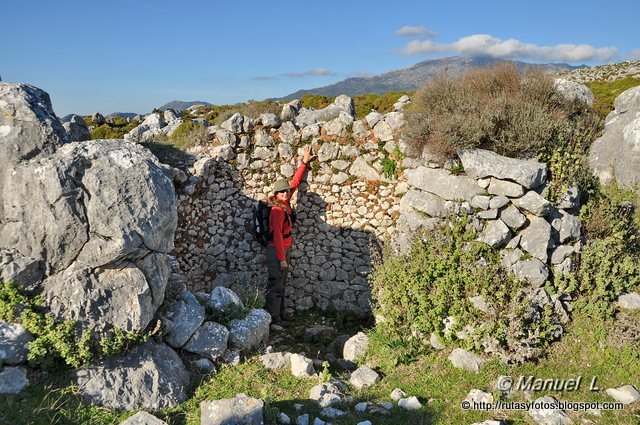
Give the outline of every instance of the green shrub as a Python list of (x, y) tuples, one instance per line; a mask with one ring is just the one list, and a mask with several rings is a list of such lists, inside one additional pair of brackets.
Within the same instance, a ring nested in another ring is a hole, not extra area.
[[(372, 293), (375, 302), (374, 313), (379, 319), (375, 330), (394, 346), (401, 347), (406, 356), (412, 357), (417, 347), (426, 352), (429, 335), (433, 332), (468, 348), (480, 350), (486, 338), (491, 338), (507, 353), (518, 350), (518, 343), (534, 349), (546, 346), (556, 335), (550, 312), (541, 312), (541, 320), (531, 320), (529, 306), (522, 290), (526, 285), (506, 273), (501, 266), (498, 253), (485, 244), (475, 241), (476, 234), (468, 223), (468, 218), (464, 217), (418, 238), (407, 255), (389, 258), (374, 271)], [(474, 308), (468, 298), (481, 294), (491, 309), (485, 313)], [(443, 320), (452, 315), (457, 319), (449, 335), (444, 334), (445, 325)], [(455, 332), (465, 330), (469, 335), (465, 340), (457, 340)], [(425, 343), (416, 345), (412, 340), (417, 340)]]
[(393, 111), (393, 106), (401, 96), (406, 95), (412, 96), (414, 92), (401, 91), (397, 92), (388, 92), (384, 94), (370, 94), (358, 95), (353, 98), (355, 111), (357, 118), (362, 118), (373, 110), (383, 114), (389, 112)]
[(34, 340), (29, 343), (29, 350), (28, 359), (31, 364), (49, 368), (56, 367), (60, 361), (67, 365), (75, 368), (107, 355), (114, 355), (120, 353), (130, 344), (142, 341), (145, 337), (142, 332), (127, 333), (117, 328), (110, 329), (100, 332), (89, 330), (82, 331), (75, 321), (67, 320), (58, 320), (42, 306), (42, 297), (30, 297), (17, 283), (0, 281), (0, 320), (11, 322), (19, 320), (24, 328), (34, 336)]
[(189, 147), (200, 145), (206, 145), (209, 141), (209, 135), (206, 126), (188, 119), (185, 119), (171, 135), (170, 139), (175, 147), (181, 150), (185, 150)]
[(129, 132), (139, 124), (138, 122), (133, 122), (127, 123), (125, 119), (119, 117), (115, 117), (115, 125), (104, 124), (95, 128), (90, 132), (92, 139), (119, 139), (123, 138), (125, 134)]
[(535, 156), (542, 148), (553, 143), (561, 128), (580, 106), (575, 102), (569, 102), (555, 90), (552, 76), (533, 68), (520, 70), (514, 65), (502, 65), (497, 67), (474, 70), (458, 78), (442, 77), (428, 83), (416, 92), (406, 112), (408, 142), (412, 152), (419, 155), (426, 145), (432, 152), (445, 156), (454, 154), (461, 148), (485, 148), (506, 156), (517, 157)]
[(600, 189), (581, 210), (581, 220), (587, 244), (582, 251), (577, 279), (578, 290), (581, 298), (575, 305), (595, 318), (612, 318), (615, 312), (615, 302), (619, 294), (637, 290), (640, 286), (640, 201), (635, 190), (619, 187), (616, 182), (611, 182)]
[(326, 107), (333, 103), (336, 97), (327, 97), (322, 95), (308, 94), (304, 94), (300, 99), (302, 106), (306, 108), (321, 109)]

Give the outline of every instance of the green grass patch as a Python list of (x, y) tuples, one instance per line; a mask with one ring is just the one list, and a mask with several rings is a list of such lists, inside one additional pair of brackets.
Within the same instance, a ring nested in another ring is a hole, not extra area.
[(592, 92), (594, 96), (594, 100), (593, 107), (602, 117), (606, 117), (614, 108), (615, 98), (628, 89), (640, 85), (640, 77), (627, 76), (627, 77), (611, 81), (598, 80), (586, 83), (586, 85)]

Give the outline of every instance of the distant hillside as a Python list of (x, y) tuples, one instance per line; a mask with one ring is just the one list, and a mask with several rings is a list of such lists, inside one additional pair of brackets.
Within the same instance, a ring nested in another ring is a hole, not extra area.
[(531, 64), (522, 62), (505, 60), (488, 57), (448, 57), (450, 58), (432, 59), (423, 61), (409, 67), (384, 73), (371, 77), (356, 77), (347, 79), (331, 85), (307, 90), (301, 90), (275, 100), (287, 100), (298, 99), (305, 94), (316, 94), (333, 97), (343, 94), (352, 96), (371, 93), (382, 94), (393, 91), (413, 91), (417, 89), (430, 79), (442, 75), (457, 76), (473, 68), (484, 67), (507, 62), (515, 62), (519, 67), (532, 66), (541, 67), (547, 70), (558, 72), (579, 68), (584, 66), (571, 66), (567, 64)]
[(174, 109), (178, 111), (181, 111), (190, 107), (194, 105), (211, 105), (210, 103), (202, 101), (189, 101), (187, 102), (183, 101), (175, 100), (165, 104), (158, 109), (162, 111), (169, 109)]

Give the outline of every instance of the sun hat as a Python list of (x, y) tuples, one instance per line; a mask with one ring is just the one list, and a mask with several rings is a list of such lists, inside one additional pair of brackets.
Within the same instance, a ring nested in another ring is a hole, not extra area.
[(285, 179), (281, 179), (276, 181), (274, 185), (273, 190), (275, 193), (283, 191), (290, 191), (291, 189), (290, 184), (289, 186), (289, 181)]

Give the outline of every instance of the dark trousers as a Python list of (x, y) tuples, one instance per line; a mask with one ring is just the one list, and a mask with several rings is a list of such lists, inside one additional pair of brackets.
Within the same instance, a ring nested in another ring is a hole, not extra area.
[[(272, 317), (272, 322), (276, 322), (282, 319), (284, 314), (285, 296), (285, 285), (289, 268), (281, 271), (280, 262), (277, 258), (274, 246), (268, 246), (266, 254), (267, 258), (268, 274), (268, 278), (266, 300), (266, 304), (265, 309), (269, 312)], [(288, 263), (289, 259), (289, 252), (285, 249), (285, 255)]]

